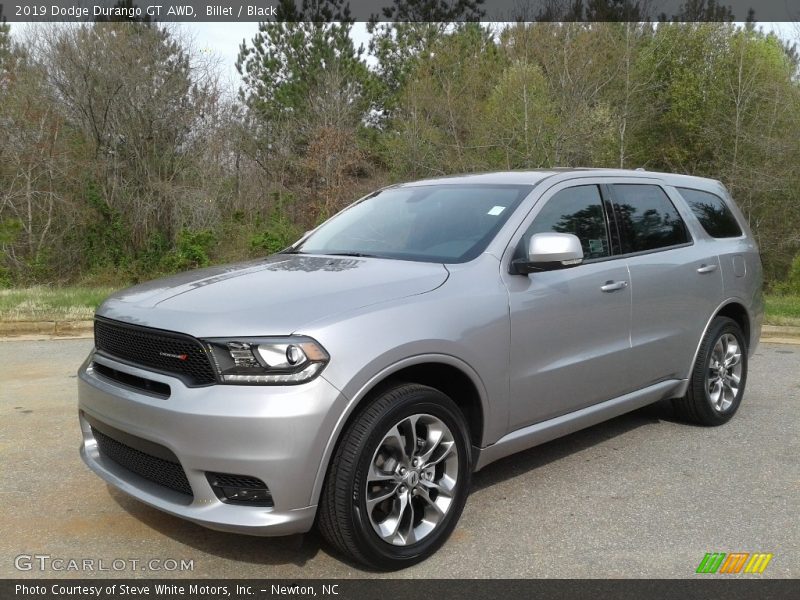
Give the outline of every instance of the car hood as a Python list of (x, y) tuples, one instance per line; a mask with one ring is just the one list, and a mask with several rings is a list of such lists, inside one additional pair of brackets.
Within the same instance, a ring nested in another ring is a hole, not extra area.
[(284, 335), (297, 332), (311, 322), (340, 313), (391, 300), (425, 293), (442, 285), (449, 275), (443, 264), (371, 258), (278, 254), (262, 260), (197, 270), (138, 285), (110, 296), (98, 309), (97, 314), (107, 318), (190, 334), (198, 337)]

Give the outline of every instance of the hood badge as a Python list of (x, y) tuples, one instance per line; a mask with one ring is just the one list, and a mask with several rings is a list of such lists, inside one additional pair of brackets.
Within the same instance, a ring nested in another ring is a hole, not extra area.
[(188, 354), (177, 354), (165, 352), (159, 352), (159, 355), (164, 357), (173, 358), (183, 361), (187, 360), (188, 358)]

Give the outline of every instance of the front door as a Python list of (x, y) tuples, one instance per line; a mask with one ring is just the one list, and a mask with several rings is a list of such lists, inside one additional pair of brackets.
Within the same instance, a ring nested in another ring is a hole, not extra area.
[(572, 183), (559, 185), (548, 191), (538, 204), (541, 208), (533, 216), (515, 250), (518, 254), (524, 251), (532, 234), (546, 232), (573, 233), (581, 240), (585, 263), (575, 267), (526, 275), (503, 274), (509, 293), (511, 332), (510, 365), (510, 431), (586, 407), (621, 395), (630, 390), (629, 382), (631, 293), (627, 266), (624, 260), (614, 258), (607, 208), (598, 185), (576, 185)]

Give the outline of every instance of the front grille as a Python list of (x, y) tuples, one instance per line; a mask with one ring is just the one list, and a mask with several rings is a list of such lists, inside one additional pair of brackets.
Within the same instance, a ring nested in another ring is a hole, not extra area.
[(187, 335), (139, 326), (101, 318), (96, 318), (94, 323), (95, 345), (98, 351), (109, 356), (140, 366), (180, 377), (188, 385), (193, 386), (208, 385), (216, 382), (216, 377), (207, 352), (198, 340)]
[[(182, 494), (193, 497), (193, 493), (183, 468), (179, 463), (157, 457), (131, 447), (108, 436), (92, 426), (91, 431), (96, 441), (100, 454), (128, 470), (148, 480)], [(163, 451), (169, 453), (169, 449), (163, 448)]]

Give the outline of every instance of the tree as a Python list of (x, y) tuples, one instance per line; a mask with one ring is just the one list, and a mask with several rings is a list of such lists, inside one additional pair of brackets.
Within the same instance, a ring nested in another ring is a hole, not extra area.
[(604, 165), (613, 164), (613, 149), (614, 128), (612, 108), (608, 100), (609, 90), (618, 77), (620, 66), (616, 36), (608, 24), (560, 23), (545, 23), (523, 24), (519, 23), (505, 30), (501, 36), (502, 47), (512, 60), (520, 60), (538, 65), (542, 72), (547, 86), (547, 93), (553, 108), (554, 116), (550, 133), (550, 166)]
[(640, 123), (640, 128), (635, 132), (641, 145), (636, 152), (640, 163), (651, 168), (698, 174), (712, 173), (716, 146), (707, 135), (706, 127), (719, 106), (727, 103), (727, 93), (722, 84), (720, 71), (717, 67), (728, 50), (728, 40), (734, 25), (718, 23), (674, 24), (663, 23), (658, 26), (653, 43), (644, 48), (637, 63), (638, 77), (650, 76), (654, 80), (651, 90), (639, 100), (650, 106), (642, 108), (651, 114), (648, 120)]
[(641, 0), (588, 0), (586, 12), (588, 21), (603, 22), (624, 22), (635, 23), (645, 20), (645, 10), (643, 6), (647, 4)]
[(369, 51), (377, 60), (376, 70), (378, 83), (376, 95), (376, 109), (383, 118), (384, 123), (397, 107), (399, 93), (420, 58), (424, 57), (433, 43), (449, 29), (453, 23), (478, 21), (485, 13), (483, 9), (484, 0), (459, 0), (449, 3), (426, 0), (399, 0), (391, 5), (383, 8), (380, 15), (372, 15), (366, 26), (370, 34)]
[(4, 87), (8, 86), (8, 81), (15, 69), (16, 65), (23, 53), (21, 48), (13, 42), (10, 32), (10, 27), (2, 18), (0, 13), (0, 94)]
[(299, 120), (306, 107), (310, 90), (316, 87), (326, 71), (334, 67), (352, 82), (362, 86), (366, 85), (367, 71), (362, 59), (363, 47), (355, 48), (350, 35), (352, 22), (349, 18), (349, 10), (342, 0), (303, 0), (302, 8), (298, 12), (293, 0), (282, 0), (278, 6), (276, 21), (259, 23), (259, 31), (249, 43), (242, 41), (236, 67), (243, 81), (239, 99), (265, 121), (278, 121), (291, 117)]
[[(190, 187), (184, 177), (189, 173), (203, 143), (206, 124), (214, 111), (218, 96), (215, 80), (200, 69), (189, 53), (167, 28), (152, 23), (95, 23), (68, 28), (58, 27), (42, 30), (37, 57), (46, 67), (53, 98), (63, 109), (65, 116), (83, 132), (93, 156), (93, 170), (86, 174), (92, 184), (99, 185), (100, 216), (109, 219), (119, 214), (129, 229), (128, 242), (134, 252), (143, 249), (153, 235), (159, 234), (173, 240), (187, 223), (187, 215), (197, 215), (197, 209), (185, 210), (184, 200)], [(216, 205), (205, 203), (210, 209)]]
[(487, 167), (487, 143), (485, 137), (485, 105), (505, 65), (504, 59), (499, 51), (490, 30), (478, 24), (468, 23), (455, 26), (453, 31), (436, 39), (428, 56), (421, 58), (403, 89), (399, 107), (391, 125), (393, 131), (387, 143), (387, 151), (393, 158), (394, 167), (410, 177), (480, 170)]
[[(6, 46), (0, 89), (0, 127), (4, 131), (0, 151), (0, 246), (3, 258), (0, 268), (0, 279), (5, 279), (7, 275), (18, 281), (30, 282), (36, 279), (57, 277), (59, 273), (52, 266), (56, 256), (55, 247), (68, 235), (79, 217), (74, 205), (76, 167), (70, 153), (80, 142), (49, 98), (45, 72), (18, 48)], [(66, 251), (58, 257), (67, 266), (75, 259), (74, 252)]]
[(534, 20), (542, 22), (575, 22), (579, 21), (602, 22), (641, 22), (647, 20), (647, 0), (547, 0), (538, 12)]
[(299, 12), (292, 0), (286, 0), (279, 5), (276, 21), (259, 25), (259, 31), (249, 45), (245, 42), (241, 44), (237, 67), (243, 78), (240, 99), (247, 109), (250, 125), (250, 157), (263, 168), (265, 175), (279, 195), (278, 203), (282, 205), (280, 194), (287, 193), (303, 197), (306, 202), (299, 212), (308, 226), (339, 205), (345, 183), (353, 177), (357, 162), (359, 131), (367, 121), (374, 81), (362, 58), (363, 47), (356, 48), (350, 36), (352, 24), (347, 6), (340, 0), (304, 0)]
[(718, 178), (725, 183), (747, 217), (760, 243), (766, 269), (771, 277), (784, 271), (800, 245), (800, 211), (796, 199), (798, 176), (796, 166), (800, 153), (794, 140), (800, 131), (800, 90), (794, 78), (796, 68), (784, 45), (775, 37), (756, 30), (723, 23), (673, 24), (659, 24), (655, 37), (657, 44), (641, 52), (637, 68), (653, 78), (652, 92), (640, 100), (649, 106), (648, 119), (639, 122), (635, 132), (634, 154), (649, 167)]
[[(671, 20), (675, 22), (730, 22), (734, 20), (734, 16), (731, 7), (720, 3), (716, 0), (686, 0), (679, 10), (678, 14), (674, 15)], [(667, 17), (663, 12), (660, 16), (660, 21), (666, 21)], [(752, 17), (752, 7), (748, 16), (749, 21)]]
[(494, 162), (507, 169), (547, 167), (553, 164), (553, 141), (557, 118), (556, 109), (549, 96), (548, 84), (540, 67), (533, 62), (517, 58), (503, 73), (488, 101), (486, 130), (489, 143), (498, 154)]

